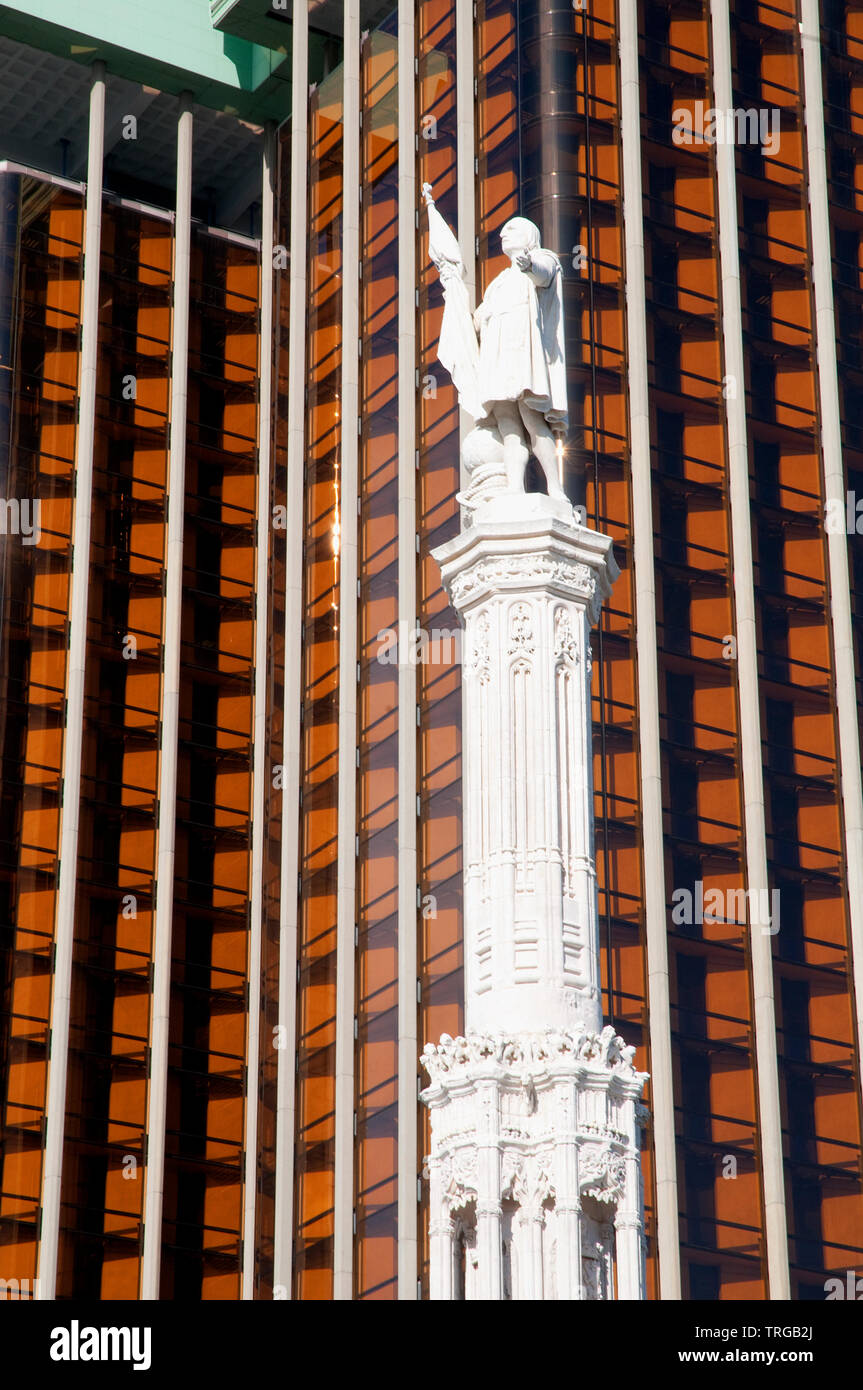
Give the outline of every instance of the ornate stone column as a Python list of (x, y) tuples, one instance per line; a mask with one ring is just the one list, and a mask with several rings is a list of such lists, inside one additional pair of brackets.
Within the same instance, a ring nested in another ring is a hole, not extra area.
[(428, 1168), (430, 1192), (429, 1213), (430, 1275), (430, 1298), (436, 1301), (449, 1301), (453, 1299), (454, 1223), (445, 1202), (441, 1178), (442, 1160), (437, 1156), (429, 1160)]
[(589, 707), (590, 629), (617, 573), (609, 538), (572, 524), (572, 509), (537, 493), (498, 497), (477, 509), (472, 526), (435, 552), (453, 605), (464, 623), (463, 738), (466, 1011), (470, 1027), (478, 1031), (505, 1021), (511, 1030), (601, 1026), (593, 832), (591, 723)]
[[(618, 1299), (623, 1300), (636, 1300), (644, 1298), (645, 1276), (644, 1262), (645, 1252), (643, 1205), (643, 1181), (637, 1154), (630, 1153), (626, 1161), (623, 1192), (615, 1213), (615, 1242), (618, 1255)], [(638, 1101), (634, 1099), (627, 1103), (632, 1116), (627, 1118), (637, 1135), (646, 1113)]]
[(558, 1099), (559, 1128), (557, 1133), (554, 1158), (555, 1172), (555, 1190), (559, 1195), (554, 1206), (558, 1237), (556, 1266), (558, 1297), (563, 1300), (580, 1300), (582, 1296), (581, 1257), (581, 1207), (578, 1182), (578, 1145), (575, 1109), (569, 1089), (565, 1087)]
[(500, 492), (479, 501), (462, 533), (435, 552), (450, 599), (464, 624), (463, 749), (466, 1037), (426, 1045), (422, 1059), (432, 1081), (422, 1096), (431, 1109), (432, 1243), (431, 1297), (458, 1297), (458, 1283), (436, 1268), (446, 1255), (440, 1222), (458, 1210), (475, 1222), (474, 1279), (465, 1281), (465, 1297), (578, 1299), (613, 1296), (613, 1260), (619, 1298), (644, 1297), (637, 1103), (645, 1078), (632, 1067), (632, 1050), (602, 1022), (593, 826), (590, 629), (618, 573), (609, 538), (577, 524), (570, 504), (544, 495)]

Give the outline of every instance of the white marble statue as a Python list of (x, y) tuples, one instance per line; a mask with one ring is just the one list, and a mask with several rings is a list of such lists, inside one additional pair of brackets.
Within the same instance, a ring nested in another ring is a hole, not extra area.
[(453, 378), (462, 407), (475, 419), (477, 427), (464, 441), (461, 454), (471, 481), (463, 500), (469, 507), (497, 492), (523, 493), (525, 468), (532, 451), (544, 472), (549, 496), (565, 500), (560, 478), (559, 448), (568, 424), (561, 265), (555, 253), (541, 247), (539, 229), (525, 217), (510, 218), (501, 231), (501, 246), (511, 263), (492, 282), (471, 320), (465, 279), (465, 265), (455, 237), (435, 208), (429, 183), (422, 186), (429, 217), (429, 252), (444, 285), (445, 306), (438, 356)]
[[(532, 223), (518, 216), (505, 224), (500, 237), (508, 262), (472, 315), (463, 260), (454, 234), (435, 210), (427, 184), (430, 256), (441, 276), (445, 303), (437, 352), (475, 426), (462, 439), (461, 530), (431, 552), (450, 603), (464, 629), (461, 670), (464, 1035), (426, 1042), (421, 1061), (430, 1081), (420, 1094), (431, 1115), (428, 1158), (430, 1298), (440, 1301), (639, 1300), (645, 1297), (643, 1197), (639, 1155), (644, 1075), (634, 1067), (634, 1050), (604, 1021), (594, 831), (591, 630), (618, 574), (610, 538), (586, 526), (563, 493), (557, 465), (567, 415), (561, 266)], [(524, 493), (525, 466), (532, 452), (545, 472), (548, 494)]]

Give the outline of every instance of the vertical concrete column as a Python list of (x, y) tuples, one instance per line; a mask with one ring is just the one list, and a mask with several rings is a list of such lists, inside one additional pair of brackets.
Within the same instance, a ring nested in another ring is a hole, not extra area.
[[(815, 302), (815, 330), (825, 502), (834, 504), (844, 517), (846, 509), (846, 490), (843, 466), (832, 269), (832, 248), (823, 106), (819, 9), (817, 0), (802, 0), (801, 38), (803, 57), (806, 144), (808, 171), (812, 273)], [(846, 533), (828, 529), (827, 540), (842, 804), (859, 1066), (863, 1069), (863, 788), (857, 714), (854, 648)]]
[[(735, 581), (734, 590), (746, 873), (751, 905), (769, 903), (755, 602), (751, 533), (750, 487), (747, 433), (735, 159), (735, 145), (718, 141), (716, 148), (722, 322), (725, 372), (738, 382), (738, 391), (726, 395), (729, 491)], [(769, 921), (759, 919), (759, 908), (750, 906), (750, 944), (762, 1179), (770, 1298), (789, 1299), (790, 1293), (771, 937)], [(711, 13), (715, 106), (722, 111), (734, 109), (728, 0), (711, 0)]]
[(620, 69), (624, 236), (633, 542), (633, 568), (636, 639), (644, 889), (647, 948), (651, 1091), (654, 1120), (657, 1242), (661, 1298), (675, 1300), (681, 1297), (677, 1180), (663, 839), (656, 611), (650, 441), (639, 80), (638, 0), (620, 0)]
[[(14, 391), (14, 350), (18, 276), (18, 252), (21, 229), (21, 176), (4, 170), (0, 174), (0, 497), (8, 499), (14, 490), (10, 487), (11, 437)], [(3, 566), (0, 562), (0, 602), (2, 602)], [(0, 538), (0, 547), (6, 548), (6, 536)]]
[(180, 96), (177, 135), (176, 209), (174, 231), (170, 438), (162, 683), (160, 719), (159, 810), (151, 1036), (151, 1056), (147, 1119), (147, 1151), (141, 1298), (147, 1300), (158, 1299), (160, 1278), (170, 1007), (174, 870), (175, 863), (183, 560), (191, 241), (191, 198), (193, 143), (193, 118), (190, 94)]
[[(402, 652), (398, 670), (398, 965), (398, 1299), (417, 1299), (418, 1153), (417, 1074), (417, 829), (416, 668)], [(398, 609), (399, 633), (412, 632), (417, 623), (416, 566), (416, 272), (417, 193), (416, 168), (415, 18), (413, 0), (398, 0), (398, 472)]]
[[(11, 456), (11, 434), (14, 404), (15, 326), (17, 317), (18, 279), (18, 253), (21, 231), (21, 176), (0, 171), (0, 498), (8, 499), (16, 494)], [(10, 635), (8, 628), (0, 633), (0, 743), (5, 744), (5, 733), (10, 716), (8, 696), (9, 682), (9, 666), (8, 655)], [(0, 537), (0, 615), (6, 612), (5, 597), (10, 583), (14, 583), (13, 554), (7, 537)]]
[(45, 1147), (42, 1176), (41, 1221), (38, 1274), (39, 1298), (50, 1301), (55, 1298), (59, 1237), (77, 877), (85, 684), (86, 646), (98, 352), (99, 289), (106, 82), (104, 62), (98, 61), (92, 67), (89, 110), (89, 129), (78, 401), (79, 414), (76, 438), (74, 515), (69, 595), (69, 645), (67, 661), (65, 726), (56, 929), (51, 1009), (51, 1038), (47, 1081)]
[(359, 395), (360, 95), (360, 0), (344, 0), (343, 122), (341, 421), (340, 463), (339, 683), (338, 814), (335, 1129), (334, 1299), (349, 1300), (353, 1293), (354, 1141), (354, 1053), (357, 788), (355, 757), (357, 729), (357, 636)]
[(279, 1041), (277, 1084), (274, 1270), (274, 1288), (283, 1296), (292, 1296), (296, 1063), (296, 1016), (300, 773), (304, 503), (307, 288), (308, 6), (302, 3), (294, 5), (291, 92), (290, 241), (290, 297), (288, 381), (285, 641), (283, 789), (280, 876)]
[(265, 129), (262, 156), (260, 314), (259, 353), (258, 473), (257, 486), (254, 713), (253, 740), (252, 837), (248, 973), (249, 979), (248, 1082), (246, 1099), (242, 1295), (245, 1300), (254, 1298), (256, 1207), (258, 1163), (258, 1123), (262, 947), (266, 786), (272, 772), (267, 763), (267, 700), (268, 696), (270, 515), (273, 354), (274, 233), (275, 217), (274, 190), (277, 144), (273, 125)]

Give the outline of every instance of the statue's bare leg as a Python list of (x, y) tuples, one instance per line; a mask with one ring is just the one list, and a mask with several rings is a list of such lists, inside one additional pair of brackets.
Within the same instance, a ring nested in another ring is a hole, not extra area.
[(545, 419), (539, 411), (519, 402), (519, 411), (530, 442), (531, 450), (538, 461), (544, 473), (549, 497), (567, 500), (559, 479), (559, 465), (555, 438)]
[(493, 414), (504, 445), (504, 463), (506, 470), (509, 491), (515, 492), (524, 491), (524, 473), (529, 457), (529, 452), (525, 440), (525, 435), (517, 403), (513, 401), (494, 402)]

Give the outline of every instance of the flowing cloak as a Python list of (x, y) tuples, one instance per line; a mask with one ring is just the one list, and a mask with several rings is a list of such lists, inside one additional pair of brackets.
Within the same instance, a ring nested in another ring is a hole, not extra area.
[(462, 407), (476, 420), (480, 420), (486, 413), (482, 406), (479, 391), (479, 347), (470, 309), (468, 290), (464, 281), (465, 269), (456, 238), (436, 209), (429, 192), (427, 196), (429, 227), (429, 255), (440, 272), (444, 294), (444, 307), (439, 338), (438, 359), (450, 374)]
[(491, 282), (474, 320), (480, 334), (478, 380), (483, 415), (493, 414), (495, 401), (520, 401), (541, 413), (554, 431), (565, 431), (568, 420), (564, 335), (562, 269), (556, 255), (540, 247), (532, 252), (532, 272), (523, 271), (512, 263)]

